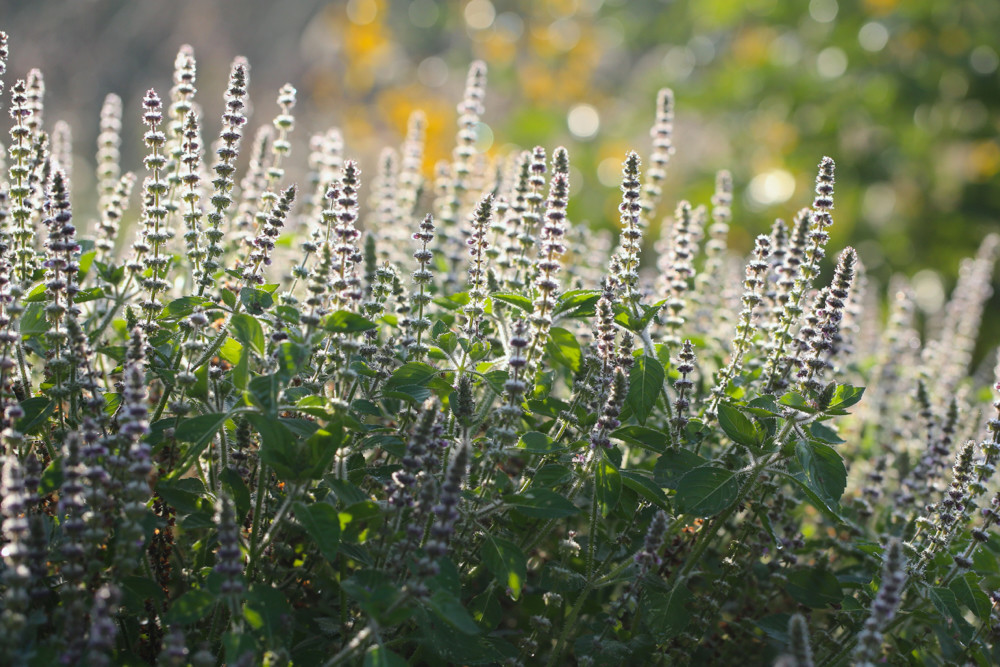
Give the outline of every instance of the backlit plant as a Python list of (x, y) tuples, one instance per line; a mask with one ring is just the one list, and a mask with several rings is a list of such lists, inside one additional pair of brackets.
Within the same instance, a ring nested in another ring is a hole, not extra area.
[[(283, 85), (271, 120), (247, 143), (250, 65), (234, 60), (216, 138), (197, 98), (195, 52), (182, 46), (169, 100), (150, 90), (139, 104), (108, 96), (100, 115), (94, 211), (73, 210), (68, 128), (43, 119), (44, 78), (35, 69), (9, 86), (10, 133), (0, 188), (0, 387), (2, 462), (0, 655), (4, 664), (368, 664), (790, 664), (995, 664), (1000, 623), (1000, 500), (994, 473), (1000, 453), (1000, 377), (986, 390), (969, 369), (998, 244), (992, 236), (966, 265), (940, 327), (918, 335), (912, 291), (902, 278), (891, 285), (887, 318), (881, 317), (859, 254), (845, 247), (824, 279), (834, 215), (835, 161), (821, 158), (812, 205), (758, 238), (746, 259), (729, 250), (728, 232), (740, 222), (730, 174), (721, 171), (711, 202), (681, 201), (670, 215), (662, 196), (672, 154), (674, 94), (664, 89), (651, 109), (652, 144), (623, 155), (617, 245), (607, 249), (570, 214), (572, 148), (542, 146), (502, 155), (478, 153), (476, 127), (487, 112), (485, 63), (470, 67), (452, 159), (430, 169), (424, 164), (425, 118), (415, 111), (400, 147), (383, 151), (370, 181), (338, 130), (321, 128), (307, 142), (295, 124), (296, 90)], [(145, 125), (143, 166), (131, 173), (118, 163), (122, 113), (139, 114)], [(309, 171), (297, 185), (289, 179), (301, 157)], [(6, 35), (0, 37), (0, 75), (8, 57)]]

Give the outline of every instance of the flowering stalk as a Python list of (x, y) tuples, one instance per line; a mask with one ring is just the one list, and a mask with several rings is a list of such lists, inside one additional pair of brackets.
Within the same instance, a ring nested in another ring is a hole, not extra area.
[(835, 163), (830, 157), (824, 157), (820, 162), (812, 213), (808, 216), (812, 223), (803, 259), (783, 310), (780, 324), (774, 335), (773, 345), (762, 375), (764, 391), (770, 394), (786, 385), (787, 362), (784, 355), (787, 347), (793, 340), (789, 331), (803, 311), (802, 301), (818, 272), (819, 263), (825, 255), (825, 246), (829, 238), (828, 228), (833, 222), (831, 211), (833, 207), (834, 179)]
[(136, 257), (130, 268), (135, 272), (144, 269), (148, 276), (144, 275), (139, 279), (148, 296), (140, 304), (146, 318), (144, 329), (150, 334), (160, 327), (153, 321), (162, 309), (162, 304), (156, 297), (170, 286), (166, 278), (170, 258), (165, 253), (164, 245), (172, 236), (166, 225), (167, 209), (165, 205), (167, 186), (163, 172), (167, 160), (163, 153), (166, 137), (159, 127), (162, 122), (162, 103), (154, 90), (150, 89), (143, 100), (144, 122), (149, 128), (143, 138), (150, 152), (144, 160), (149, 176), (144, 183), (146, 204), (144, 208), (143, 220), (144, 228), (142, 240), (134, 245)]
[(234, 185), (233, 175), (236, 169), (235, 164), (242, 135), (242, 129), (247, 120), (244, 111), (249, 73), (249, 66), (245, 59), (239, 58), (233, 62), (226, 97), (226, 110), (222, 117), (221, 145), (218, 151), (219, 160), (214, 167), (216, 177), (213, 181), (214, 193), (210, 200), (213, 208), (207, 215), (210, 227), (204, 232), (209, 244), (204, 265), (205, 274), (197, 292), (200, 297), (208, 287), (213, 285), (214, 273), (221, 268), (220, 259), (224, 251), (222, 241), (224, 234), (221, 228), (226, 212), (232, 203), (231, 195)]
[(674, 97), (672, 89), (664, 88), (658, 92), (656, 104), (656, 120), (650, 131), (653, 149), (650, 158), (650, 167), (647, 172), (641, 203), (641, 214), (640, 223), (644, 228), (654, 218), (657, 206), (662, 196), (662, 185), (666, 175), (666, 169), (671, 158), (675, 151), (672, 140), (674, 115)]
[(729, 385), (741, 372), (745, 355), (751, 349), (756, 334), (757, 326), (753, 312), (761, 302), (767, 272), (769, 268), (768, 258), (771, 246), (771, 239), (765, 235), (759, 235), (756, 240), (754, 253), (746, 268), (742, 300), (743, 306), (736, 329), (737, 334), (732, 344), (729, 361), (719, 373), (712, 391), (712, 398), (706, 413), (710, 418), (714, 418), (720, 402), (725, 396)]
[(623, 179), (621, 187), (622, 193), (622, 202), (619, 207), (621, 227), (619, 248), (613, 259), (612, 276), (627, 305), (632, 309), (636, 306), (640, 297), (638, 290), (638, 271), (641, 251), (642, 229), (639, 223), (640, 205), (639, 156), (634, 152), (629, 152), (626, 157), (622, 171)]
[(469, 302), (464, 309), (467, 318), (466, 328), (470, 341), (478, 340), (481, 334), (482, 319), (485, 312), (485, 301), (488, 294), (486, 283), (488, 260), (486, 250), (488, 246), (487, 234), (493, 214), (494, 196), (488, 193), (482, 199), (471, 217), (472, 232), (468, 241), (471, 258), (469, 269)]
[(415, 342), (412, 349), (415, 360), (420, 361), (429, 348), (422, 342), (423, 333), (430, 328), (431, 322), (425, 315), (424, 308), (431, 303), (432, 297), (426, 293), (427, 287), (433, 279), (433, 273), (429, 267), (434, 254), (430, 249), (429, 244), (434, 240), (434, 229), (433, 218), (429, 213), (421, 223), (417, 232), (413, 233), (413, 239), (420, 242), (420, 248), (414, 252), (413, 256), (418, 264), (418, 269), (412, 273), (413, 282), (417, 285), (417, 293), (412, 296), (413, 307), (417, 316), (411, 320), (410, 326), (415, 332)]
[(855, 664), (865, 667), (873, 666), (879, 661), (883, 640), (883, 631), (897, 611), (906, 579), (906, 561), (901, 542), (895, 538), (891, 538), (886, 546), (880, 587), (871, 608), (870, 614), (864, 625), (864, 629), (859, 635), (853, 658)]
[(678, 204), (672, 225), (669, 230), (669, 253), (665, 255), (666, 261), (660, 264), (665, 300), (663, 310), (667, 314), (663, 320), (667, 327), (667, 334), (664, 341), (667, 346), (675, 347), (680, 343), (679, 332), (686, 320), (682, 314), (686, 306), (685, 295), (690, 287), (690, 282), (695, 273), (692, 259), (694, 254), (693, 231), (694, 225), (692, 208), (688, 202), (682, 201)]

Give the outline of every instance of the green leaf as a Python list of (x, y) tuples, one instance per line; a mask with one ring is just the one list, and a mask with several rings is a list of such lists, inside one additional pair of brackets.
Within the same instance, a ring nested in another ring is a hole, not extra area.
[(809, 414), (813, 414), (817, 412), (816, 406), (806, 400), (803, 396), (795, 392), (788, 392), (779, 399), (780, 404)]
[(53, 412), (55, 408), (55, 402), (44, 396), (29, 397), (19, 403), (24, 415), (17, 421), (16, 429), (24, 434), (33, 434), (48, 424), (48, 418)]
[(175, 431), (175, 437), (178, 441), (192, 443), (194, 449), (200, 452), (212, 439), (218, 431), (226, 422), (228, 415), (223, 413), (208, 413), (182, 420), (178, 425)]
[(262, 326), (257, 319), (244, 313), (239, 313), (231, 317), (230, 326), (233, 337), (245, 347), (251, 348), (254, 352), (261, 356), (265, 355), (265, 340)]
[(607, 517), (610, 512), (614, 510), (620, 499), (622, 487), (622, 480), (618, 470), (605, 456), (595, 463), (595, 488), (599, 505), (603, 517)]
[(189, 316), (195, 312), (196, 308), (214, 306), (213, 302), (205, 298), (196, 296), (185, 296), (173, 300), (164, 307), (156, 319), (169, 321), (181, 319)]
[(515, 306), (525, 312), (530, 313), (533, 309), (533, 305), (530, 299), (522, 295), (513, 293), (493, 293), (490, 298)]
[(936, 609), (943, 616), (949, 618), (953, 626), (952, 630), (958, 630), (959, 634), (967, 636), (971, 633), (969, 624), (965, 619), (963, 614), (958, 604), (958, 600), (955, 594), (949, 589), (941, 587), (927, 587), (926, 590), (929, 598)]
[(233, 369), (232, 374), (232, 381), (234, 386), (238, 391), (242, 392), (246, 390), (248, 385), (250, 376), (249, 365), (250, 358), (252, 354), (249, 347), (244, 347), (241, 351), (239, 359)]
[(556, 492), (546, 489), (529, 489), (523, 493), (505, 497), (505, 500), (512, 505), (515, 510), (524, 515), (533, 518), (552, 519), (568, 517), (576, 514), (580, 511), (571, 501)]
[(862, 399), (865, 389), (864, 387), (857, 387), (847, 384), (839, 384), (835, 389), (833, 398), (828, 409), (829, 410), (844, 410), (849, 407), (854, 405)]
[(204, 485), (200, 480), (194, 477), (185, 477), (177, 479), (161, 479), (157, 482), (156, 489), (157, 494), (169, 505), (182, 515), (194, 514), (203, 510), (208, 502)]
[(565, 450), (566, 446), (557, 444), (547, 435), (537, 431), (529, 431), (521, 436), (518, 447), (530, 453), (546, 454)]
[(827, 570), (816, 567), (801, 567), (788, 573), (785, 589), (791, 597), (801, 604), (813, 608), (822, 608), (828, 605), (837, 605), (842, 601), (844, 596), (839, 582), (835, 575)]
[(654, 452), (660, 453), (664, 452), (670, 440), (669, 436), (665, 433), (654, 429), (635, 425), (630, 425), (618, 429), (611, 433), (610, 436), (623, 441), (631, 445), (635, 445)]
[(249, 313), (254, 314), (259, 314), (273, 305), (274, 300), (271, 294), (266, 291), (260, 289), (249, 287), (245, 287), (241, 289), (239, 296), (240, 301)]
[(667, 503), (667, 497), (657, 483), (642, 474), (631, 471), (624, 470), (620, 472), (622, 479), (623, 485), (644, 498), (651, 503), (661, 508), (666, 509)]
[(824, 500), (833, 505), (838, 503), (846, 487), (847, 473), (843, 460), (837, 451), (826, 445), (819, 443), (800, 441), (796, 445), (796, 455), (806, 475), (809, 484)]
[(713, 465), (707, 465), (693, 469), (678, 480), (675, 500), (678, 510), (683, 513), (703, 517), (711, 516), (720, 512), (727, 508), (736, 500), (739, 490), (739, 482), (733, 472)]
[(163, 620), (169, 624), (185, 625), (196, 622), (205, 616), (215, 605), (216, 598), (208, 592), (200, 590), (189, 590), (171, 604), (170, 608)]
[(325, 331), (333, 333), (356, 333), (376, 328), (376, 324), (358, 314), (344, 310), (340, 310), (325, 316), (322, 321), (322, 326)]
[(809, 424), (809, 432), (813, 437), (821, 442), (828, 444), (841, 444), (845, 442), (837, 433), (834, 429), (822, 422), (817, 421)]
[[(230, 364), (234, 364), (238, 363), (243, 349), (243, 345), (233, 338), (227, 338), (219, 349), (218, 356)], [(207, 368), (208, 364), (206, 364), (203, 368)]]
[(575, 373), (579, 371), (582, 357), (581, 348), (574, 335), (567, 330), (559, 327), (552, 327), (550, 331), (550, 337), (546, 345), (546, 350), (552, 359)]
[(685, 606), (693, 599), (693, 595), (684, 584), (683, 579), (670, 586), (656, 578), (648, 577), (642, 580), (643, 592), (640, 603), (642, 622), (659, 643), (665, 642), (680, 634), (689, 625), (693, 613)]
[(385, 383), (385, 389), (391, 391), (403, 386), (410, 385), (422, 386), (427, 384), (438, 372), (437, 370), (425, 363), (421, 362), (408, 362), (395, 370)]
[(237, 523), (241, 523), (250, 509), (251, 499), (250, 493), (245, 483), (240, 475), (235, 469), (230, 467), (222, 471), (220, 479), (233, 501), (235, 506)]
[(499, 584), (506, 589), (515, 601), (520, 597), (527, 575), (527, 559), (523, 552), (513, 543), (487, 533), (487, 538), (482, 547), (482, 554), (483, 560), (489, 570), (496, 578)]
[(983, 622), (988, 621), (992, 607), (989, 597), (980, 587), (977, 576), (971, 572), (967, 572), (964, 576), (956, 578), (948, 587), (954, 594), (958, 601), (968, 608)]
[(480, 633), (480, 628), (471, 615), (461, 604), (457, 598), (447, 591), (438, 589), (427, 601), (427, 605), (437, 616), (462, 633), (468, 635), (475, 635)]
[(40, 303), (34, 303), (28, 305), (21, 316), (20, 329), (20, 334), (25, 338), (42, 334), (46, 332), (50, 327), (50, 323), (45, 315), (44, 304)]
[(644, 424), (656, 403), (661, 393), (665, 374), (663, 368), (655, 358), (641, 355), (637, 360), (629, 375), (629, 389), (626, 399), (626, 404), (632, 408), (633, 412), (640, 424)]
[(760, 446), (764, 435), (763, 430), (758, 428), (754, 423), (735, 407), (727, 403), (720, 403), (718, 413), (719, 424), (728, 437), (737, 443), (745, 446), (756, 452)]
[(658, 459), (653, 470), (654, 480), (664, 488), (675, 489), (682, 478), (689, 472), (708, 463), (708, 460), (685, 448), (667, 449)]
[(600, 290), (572, 290), (564, 293), (559, 296), (553, 312), (553, 317), (566, 317), (570, 318), (589, 317), (593, 316), (595, 307), (602, 294)]
[(264, 633), (272, 643), (281, 642), (284, 633), (288, 632), (292, 610), (285, 596), (279, 589), (261, 584), (253, 584), (250, 588), (244, 609), (252, 609), (263, 624)]
[(261, 436), (260, 458), (274, 469), (281, 479), (295, 481), (321, 478), (335, 455), (343, 439), (343, 429), (340, 423), (329, 423), (327, 427), (316, 430), (309, 438), (298, 437), (281, 421), (256, 413), (248, 413), (246, 416)]
[(390, 650), (378, 645), (373, 645), (368, 648), (365, 653), (363, 663), (363, 667), (407, 667), (408, 663), (405, 659)]
[(297, 501), (293, 506), (296, 517), (319, 548), (324, 557), (331, 562), (336, 559), (340, 538), (340, 523), (338, 511), (331, 504), (324, 502), (317, 502), (308, 505)]
[(809, 501), (824, 514), (838, 525), (842, 525), (846, 523), (845, 519), (819, 495), (814, 491), (806, 481), (798, 476), (793, 475), (781, 470), (775, 470), (774, 472), (795, 484), (803, 491)]

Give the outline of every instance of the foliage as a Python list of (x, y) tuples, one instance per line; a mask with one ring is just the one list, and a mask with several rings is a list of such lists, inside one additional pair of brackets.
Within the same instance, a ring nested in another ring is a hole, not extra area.
[[(295, 88), (281, 87), (276, 117), (245, 146), (249, 63), (234, 60), (213, 159), (204, 151), (193, 50), (183, 47), (168, 105), (152, 90), (143, 99), (145, 170), (136, 214), (128, 202), (136, 177), (118, 164), (121, 101), (109, 96), (102, 117), (95, 238), (78, 237), (69, 192), (68, 127), (43, 123), (42, 76), (35, 70), (11, 86), (11, 135), (0, 209), (0, 394), (3, 454), (1, 654), (9, 664), (603, 664), (875, 663), (887, 653), (913, 663), (995, 662), (998, 600), (996, 463), (1000, 422), (992, 413), (976, 442), (985, 396), (968, 372), (998, 243), (990, 236), (965, 268), (940, 333), (922, 342), (912, 328), (913, 296), (895, 287), (888, 323), (865, 312), (867, 277), (854, 249), (842, 250), (828, 285), (818, 281), (833, 221), (835, 161), (821, 159), (813, 204), (757, 240), (749, 259), (727, 251), (733, 179), (720, 172), (710, 207), (681, 202), (666, 222), (655, 271), (643, 265), (642, 240), (656, 221), (673, 146), (673, 94), (659, 93), (645, 172), (636, 151), (623, 159), (618, 243), (612, 249), (568, 217), (571, 153), (539, 147), (491, 161), (478, 151), (475, 130), (484, 111), (486, 66), (470, 67), (453, 155), (424, 181), (424, 116), (414, 112), (402, 147), (383, 151), (369, 186), (335, 129), (311, 137), (308, 180), (295, 186), (284, 181), (295, 140)], [(134, 219), (130, 249), (121, 242)]]

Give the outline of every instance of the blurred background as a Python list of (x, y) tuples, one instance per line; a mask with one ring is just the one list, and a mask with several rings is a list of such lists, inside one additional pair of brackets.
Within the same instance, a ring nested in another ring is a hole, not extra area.
[[(748, 250), (754, 236), (811, 201), (816, 165), (822, 155), (834, 156), (838, 166), (833, 248), (855, 243), (872, 275), (884, 284), (894, 271), (912, 276), (922, 309), (933, 318), (954, 282), (960, 258), (972, 254), (986, 232), (1000, 229), (1000, 142), (999, 3), (994, 0), (704, 0), (687, 2), (658, 0), (281, 0), (77, 0), (73, 2), (0, 0), (0, 27), (12, 36), (8, 83), (36, 66), (45, 73), (47, 119), (68, 119), (74, 128), (76, 190), (87, 191), (100, 106), (106, 92), (120, 93), (126, 105), (124, 161), (127, 169), (141, 166), (139, 102), (147, 87), (168, 94), (174, 57), (181, 43), (193, 45), (199, 64), (198, 99), (205, 108), (208, 134), (215, 130), (230, 59), (240, 53), (251, 61), (252, 127), (274, 116), (276, 89), (287, 80), (299, 89), (295, 157), (304, 162), (307, 134), (335, 125), (344, 131), (349, 156), (357, 157), (370, 175), (380, 146), (399, 143), (410, 110), (422, 107), (429, 116), (429, 164), (449, 154), (455, 135), (455, 109), (470, 59), (483, 58), (491, 69), (480, 148), (501, 152), (520, 146), (567, 144), (574, 167), (573, 221), (609, 227), (617, 223), (615, 193), (624, 151), (634, 147), (647, 156), (656, 89), (669, 85), (676, 92), (676, 154), (670, 166), (664, 203), (669, 208), (681, 197), (708, 203), (716, 169), (731, 169), (738, 189), (731, 244)], [(997, 331), (1000, 301), (995, 297), (988, 315)]]

